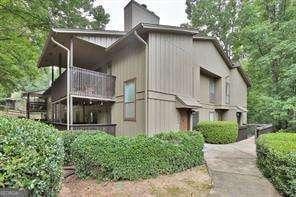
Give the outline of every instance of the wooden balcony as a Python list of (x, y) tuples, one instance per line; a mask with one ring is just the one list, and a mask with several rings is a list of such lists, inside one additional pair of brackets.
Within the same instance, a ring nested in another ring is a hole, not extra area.
[[(103, 100), (110, 101), (114, 100), (115, 88), (115, 78), (114, 76), (103, 73), (93, 71), (76, 67), (70, 67), (70, 95), (75, 97), (82, 98), (86, 98)], [(51, 86), (51, 90), (52, 102), (60, 99), (66, 97), (67, 83), (67, 71), (65, 71), (55, 80), (52, 87)]]

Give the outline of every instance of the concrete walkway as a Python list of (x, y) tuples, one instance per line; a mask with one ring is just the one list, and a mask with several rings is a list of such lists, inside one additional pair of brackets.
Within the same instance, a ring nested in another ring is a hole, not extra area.
[(280, 196), (267, 179), (263, 177), (259, 170), (256, 166), (256, 147), (254, 141), (253, 137), (246, 140), (236, 143), (224, 145), (205, 144), (205, 159), (207, 163), (210, 174), (212, 178), (213, 183), (213, 187), (211, 191), (209, 196), (213, 197), (217, 196), (238, 197), (273, 197)]

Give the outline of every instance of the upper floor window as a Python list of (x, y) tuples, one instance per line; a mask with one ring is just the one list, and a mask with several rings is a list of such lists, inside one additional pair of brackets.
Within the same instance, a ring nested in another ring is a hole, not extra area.
[(126, 120), (135, 121), (136, 119), (136, 83), (135, 85), (136, 79), (130, 79), (132, 80), (125, 81), (124, 84), (124, 120)]
[(228, 82), (226, 82), (226, 104), (229, 104), (230, 102), (230, 83)]
[(209, 96), (210, 102), (215, 102), (215, 97), (216, 87), (216, 83), (215, 79), (210, 79), (209, 82)]

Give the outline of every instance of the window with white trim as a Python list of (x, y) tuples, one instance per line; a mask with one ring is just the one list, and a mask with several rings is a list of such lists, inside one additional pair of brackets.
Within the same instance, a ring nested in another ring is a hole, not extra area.
[(126, 120), (135, 121), (136, 119), (136, 83), (135, 85), (136, 80), (134, 79), (132, 79), (125, 82), (124, 83), (124, 120)]

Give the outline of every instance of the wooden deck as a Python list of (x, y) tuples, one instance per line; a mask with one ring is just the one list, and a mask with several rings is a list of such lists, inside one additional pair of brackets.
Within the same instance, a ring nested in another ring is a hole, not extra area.
[[(74, 97), (83, 98), (87, 98), (105, 100), (114, 100), (115, 90), (115, 77), (111, 75), (90, 70), (80, 68), (76, 67), (70, 67), (70, 95)], [(54, 82), (52, 88), (51, 86), (51, 90), (52, 102), (60, 99), (66, 97), (66, 91), (67, 73), (65, 70)]]

